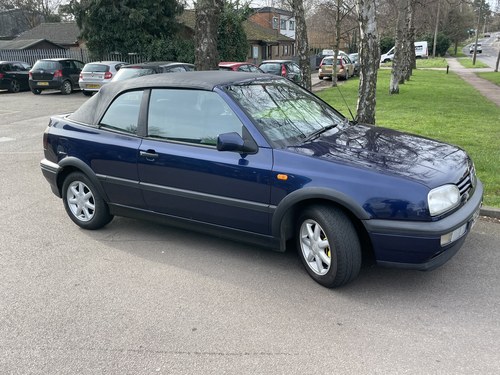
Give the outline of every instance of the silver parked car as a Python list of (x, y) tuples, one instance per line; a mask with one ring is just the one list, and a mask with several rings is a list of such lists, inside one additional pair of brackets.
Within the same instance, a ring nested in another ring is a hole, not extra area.
[(90, 96), (101, 88), (106, 83), (110, 82), (120, 68), (122, 66), (127, 63), (119, 61), (100, 61), (98, 62), (91, 62), (86, 64), (80, 73), (79, 84), (80, 88), (85, 95)]

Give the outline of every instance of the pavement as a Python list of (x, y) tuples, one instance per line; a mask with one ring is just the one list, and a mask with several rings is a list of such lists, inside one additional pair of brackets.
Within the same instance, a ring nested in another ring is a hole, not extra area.
[(500, 87), (494, 84), (487, 80), (483, 79), (476, 75), (476, 73), (481, 72), (492, 72), (495, 70), (492, 68), (465, 68), (460, 64), (456, 58), (447, 58), (447, 62), (450, 70), (455, 73), (465, 81), (467, 82), (479, 91), (481, 94), (500, 107)]
[[(487, 80), (483, 79), (476, 75), (477, 72), (493, 72), (494, 68), (472, 68), (474, 69), (465, 68), (460, 64), (456, 58), (447, 58), (447, 63), (450, 71), (456, 74), (479, 91), (485, 97), (500, 107), (500, 87)], [(316, 92), (331, 86), (331, 81), (319, 80), (317, 72), (311, 75), (312, 87), (312, 91)], [(480, 215), (500, 222), (500, 209), (492, 207), (483, 206), (481, 209)]]

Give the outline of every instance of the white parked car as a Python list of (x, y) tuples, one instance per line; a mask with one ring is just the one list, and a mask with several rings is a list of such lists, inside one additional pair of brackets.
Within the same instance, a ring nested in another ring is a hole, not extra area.
[[(477, 43), (476, 48), (476, 53), (482, 53), (482, 47), (481, 43)], [(469, 47), (469, 51), (472, 55), (474, 52), (474, 50), (475, 44), (471, 44), (470, 49)]]
[(101, 88), (106, 83), (110, 82), (122, 65), (126, 64), (125, 62), (117, 61), (100, 61), (98, 62), (92, 62), (85, 65), (80, 74), (79, 83), (80, 88), (85, 95), (90, 96)]

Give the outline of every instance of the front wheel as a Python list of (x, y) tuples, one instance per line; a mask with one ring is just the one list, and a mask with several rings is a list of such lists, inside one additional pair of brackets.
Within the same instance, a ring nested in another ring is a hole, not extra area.
[(361, 266), (361, 245), (355, 228), (348, 216), (339, 209), (334, 207), (314, 205), (304, 210), (299, 218), (296, 232), (299, 255), (308, 273), (315, 281), (324, 286), (331, 288), (345, 285), (357, 277)]
[(82, 173), (78, 172), (74, 172), (67, 176), (63, 184), (62, 193), (64, 205), (67, 213), (74, 222), (79, 226), (85, 229), (98, 229), (109, 223), (113, 217), (109, 212), (109, 208), (98, 191), (88, 177)]

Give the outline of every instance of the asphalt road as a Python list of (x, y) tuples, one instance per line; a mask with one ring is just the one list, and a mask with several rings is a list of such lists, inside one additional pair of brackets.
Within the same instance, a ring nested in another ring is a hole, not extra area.
[[(496, 63), (500, 47), (500, 40), (497, 39), (497, 36), (500, 36), (500, 31), (495, 33), (491, 33), (491, 36), (488, 38), (480, 38), (477, 43), (481, 43), (482, 49), (482, 53), (476, 53), (476, 59), (484, 63), (490, 67), (494, 69), (496, 67)], [(472, 57), (472, 54), (469, 54), (469, 45), (462, 51)]]
[(42, 135), (50, 114), (72, 111), (87, 99), (80, 93), (64, 96), (57, 94), (9, 94), (0, 92), (0, 374), (329, 374), (500, 374), (500, 224), (483, 220), (479, 221), (460, 252), (442, 268), (426, 273), (365, 266), (356, 282), (337, 290), (324, 289), (306, 274), (294, 252), (280, 253), (147, 222), (118, 218), (101, 231), (80, 230), (66, 215), (61, 201), (52, 194), (40, 171), (39, 162), (42, 157)]

